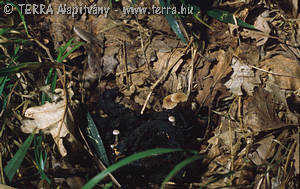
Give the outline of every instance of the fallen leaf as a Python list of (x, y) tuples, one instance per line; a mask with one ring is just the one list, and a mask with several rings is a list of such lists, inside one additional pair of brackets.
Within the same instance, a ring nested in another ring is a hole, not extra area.
[(250, 97), (245, 101), (243, 109), (244, 114), (243, 117), (244, 117), (243, 121), (244, 125), (248, 127), (255, 132), (263, 131), (271, 129), (279, 128), (284, 125), (283, 124), (279, 119), (276, 112), (276, 105), (274, 102), (270, 93), (261, 88), (257, 88), (259, 89), (255, 91), (254, 95)]
[(260, 55), (259, 48), (258, 48), (252, 43), (241, 43), (238, 47), (238, 56), (241, 61), (250, 65), (254, 65), (257, 66), (259, 62), (259, 57)]
[(103, 58), (103, 71), (105, 75), (113, 74), (114, 76), (116, 68), (118, 66), (119, 62), (114, 56), (110, 56), (104, 55)]
[[(65, 117), (64, 115), (66, 106), (65, 101), (66, 100), (62, 100), (58, 102), (53, 102), (51, 103), (47, 102), (43, 105), (32, 107), (27, 109), (25, 113), (25, 117), (31, 119), (26, 119), (22, 120), (22, 124), (21, 128), (22, 132), (27, 133), (32, 133), (36, 128), (38, 133), (39, 129), (40, 130), (47, 134), (51, 134), (53, 138), (57, 145), (58, 149), (60, 153), (63, 157), (67, 155), (67, 151), (63, 145), (63, 140), (62, 138), (68, 136), (66, 135), (70, 133), (66, 126), (70, 127), (72, 123), (70, 117), (66, 112)], [(57, 93), (63, 89), (56, 89), (55, 92)]]
[(244, 29), (242, 33), (241, 31), (241, 35), (245, 38), (249, 38), (255, 39), (256, 43), (256, 46), (260, 46), (264, 45), (267, 41), (269, 37), (268, 38), (269, 33), (270, 35), (271, 29), (267, 21), (268, 11), (265, 11), (259, 15), (256, 19), (254, 23), (254, 27), (258, 30), (262, 31), (260, 32), (258, 32), (254, 30)]
[(257, 165), (261, 165), (267, 157), (268, 154), (270, 150), (271, 145), (274, 138), (274, 136), (272, 135), (269, 136), (264, 138), (258, 142), (256, 143), (259, 144), (255, 152), (249, 154), (249, 158)]
[(273, 72), (274, 73), (279, 74), (281, 75), (275, 75), (275, 83), (282, 89), (292, 90), (296, 90), (300, 88), (300, 66), (299, 61), (289, 58), (286, 57), (282, 55), (278, 55), (268, 59), (264, 60), (259, 64), (263, 65), (262, 69)]
[[(211, 62), (205, 62), (204, 67), (198, 70), (197, 71), (198, 82), (199, 88), (197, 97), (197, 102), (202, 106), (207, 106), (212, 104), (213, 103), (217, 104), (219, 100), (225, 97), (230, 95), (229, 93), (221, 82), (221, 80), (227, 76), (227, 74), (231, 72), (230, 62), (232, 58), (232, 52), (233, 51), (229, 50), (225, 52), (224, 50), (219, 50), (219, 51), (212, 53), (210, 58), (213, 59), (213, 58), (217, 59), (218, 63), (213, 65), (212, 64)], [(215, 99), (216, 96), (218, 96), (218, 99)]]
[(281, 109), (285, 110), (285, 111), (283, 115), (284, 116), (286, 117), (284, 119), (287, 124), (298, 124), (299, 122), (298, 117), (295, 113), (291, 111), (287, 102), (287, 98), (285, 94), (285, 90), (280, 88), (275, 82), (275, 79), (273, 75), (269, 73), (269, 77), (267, 81), (266, 80), (266, 85), (265, 90), (266, 90), (272, 94), (272, 97), (275, 103), (279, 105), (284, 108)]
[(165, 17), (162, 15), (157, 15), (153, 14), (155, 15), (150, 15), (148, 20), (147, 25), (152, 29), (160, 31), (165, 33), (172, 34), (173, 34), (173, 32)]
[(268, 16), (267, 10), (257, 17), (257, 18), (254, 23), (255, 28), (263, 32), (265, 34), (263, 35), (259, 35), (258, 33), (254, 34), (254, 32), (251, 37), (251, 38), (256, 40), (257, 43), (256, 46), (260, 46), (264, 45), (267, 42), (268, 38), (269, 33), (270, 35), (271, 29), (266, 19), (266, 16)]
[(172, 71), (174, 72), (179, 68), (176, 65), (180, 65), (181, 64), (183, 60), (181, 58), (180, 60), (178, 59), (184, 55), (182, 52), (178, 51), (177, 51), (173, 53), (171, 52), (159, 52), (157, 53), (158, 61), (154, 63), (154, 70), (157, 74), (159, 76), (166, 70), (168, 66), (172, 65), (175, 61), (179, 61), (178, 62), (175, 66), (174, 66)]
[(231, 78), (231, 79), (225, 83), (225, 86), (230, 89), (231, 92), (235, 95), (243, 95), (242, 89), (244, 89), (248, 95), (253, 96), (254, 89), (259, 83), (260, 85), (260, 80), (259, 78), (255, 76), (254, 72), (250, 67), (245, 64), (241, 63), (237, 58), (233, 57), (232, 60), (233, 75), (232, 73)]

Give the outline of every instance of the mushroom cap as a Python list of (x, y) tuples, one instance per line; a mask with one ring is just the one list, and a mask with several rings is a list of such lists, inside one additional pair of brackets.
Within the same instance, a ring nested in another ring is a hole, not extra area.
[(174, 116), (169, 116), (168, 119), (171, 123), (174, 123), (176, 120)]
[(178, 103), (177, 102), (173, 102), (171, 99), (172, 95), (170, 95), (166, 96), (163, 100), (163, 104), (162, 107), (166, 109), (172, 109), (176, 107)]
[(173, 93), (171, 96), (171, 101), (173, 102), (180, 103), (178, 102), (183, 102), (187, 101), (188, 98), (186, 94), (181, 92), (177, 92), (179, 93)]
[(114, 130), (113, 131), (113, 135), (119, 135), (120, 133), (120, 131), (116, 129)]

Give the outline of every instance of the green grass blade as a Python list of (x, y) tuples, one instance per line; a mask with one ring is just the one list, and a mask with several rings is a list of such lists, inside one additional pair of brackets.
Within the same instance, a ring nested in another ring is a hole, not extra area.
[(213, 28), (206, 23), (200, 18), (199, 17), (197, 14), (194, 14), (194, 18), (200, 22), (202, 24), (207, 27), (211, 30), (213, 30)]
[(165, 184), (177, 173), (184, 167), (189, 164), (195, 161), (203, 158), (203, 156), (197, 155), (195, 156), (193, 156), (184, 160), (175, 166), (169, 174), (167, 175), (162, 184), (161, 189), (164, 189), (165, 188)]
[(7, 67), (7, 68), (0, 69), (0, 77), (4, 76), (8, 76), (12, 74), (26, 71), (31, 70), (33, 71), (38, 70), (41, 68), (47, 68), (54, 67), (55, 65), (55, 64), (48, 62), (50, 63), (33, 62), (25, 62), (27, 63), (23, 63), (16, 65)]
[[(45, 80), (45, 84), (47, 85), (51, 82), (50, 81), (53, 71), (56, 71), (52, 68), (50, 68), (50, 70), (48, 72), (47, 76)], [(42, 92), (41, 100), (41, 104), (44, 104), (45, 102), (50, 100), (50, 99), (46, 94), (45, 92)]]
[(3, 43), (1, 40), (0, 44), (6, 44), (10, 45), (19, 44), (25, 45), (33, 43), (32, 42), (32, 41), (24, 39), (8, 39), (7, 41), (3, 41)]
[[(172, 29), (175, 33), (181, 40), (182, 41), (186, 44), (187, 44), (187, 41), (184, 36), (174, 15), (169, 13), (164, 13), (164, 15)], [(170, 2), (171, 1), (167, 0), (167, 2), (164, 0), (160, 0), (160, 4), (162, 8), (163, 7), (166, 8), (171, 7)]]
[(21, 8), (17, 7), (19, 6), (10, 1), (2, 1), (1, 0), (0, 5), (8, 4), (11, 5), (16, 8), (17, 11), (23, 23), (25, 31), (28, 37), (30, 36), (28, 30), (27, 24), (26, 23), (25, 18), (20, 9)]
[(80, 43), (75, 43), (71, 45), (75, 45), (72, 49), (67, 52), (62, 58), (63, 61), (65, 58), (66, 58), (73, 52), (85, 43), (81, 42), (78, 42)]
[(9, 29), (11, 28), (0, 28), (0, 36), (1, 36), (11, 30)]
[(31, 134), (25, 141), (23, 144), (19, 149), (14, 156), (8, 163), (4, 168), (4, 172), (7, 177), (9, 181), (10, 182), (11, 182), (13, 178), (16, 173), (17, 169), (19, 169), (20, 166), (31, 144), (33, 140), (34, 136), (34, 134)]
[(88, 141), (91, 143), (96, 153), (98, 158), (107, 166), (109, 165), (109, 162), (106, 151), (99, 133), (95, 124), (92, 117), (88, 111), (86, 115), (87, 117), (88, 125), (86, 130), (87, 136)]
[[(20, 45), (17, 45), (14, 51), (14, 56), (12, 57), (16, 57), (20, 49)], [(14, 60), (15, 60), (15, 59), (14, 58)]]
[(254, 26), (243, 21), (237, 18), (236, 19), (236, 23), (232, 14), (226, 11), (221, 10), (217, 9), (212, 9), (214, 10), (209, 10), (207, 11), (207, 15), (220, 21), (224, 23), (238, 24), (237, 25), (239, 26), (252, 29), (256, 29), (255, 28)]
[(119, 168), (132, 162), (137, 160), (152, 156), (153, 155), (158, 155), (167, 153), (174, 152), (184, 151), (184, 149), (178, 149), (160, 148), (155, 148), (157, 149), (152, 149), (137, 153), (129, 156), (114, 164), (110, 166), (105, 170), (100, 173), (93, 178), (85, 185), (84, 185), (82, 189), (91, 189), (99, 182), (103, 179), (110, 173), (111, 173)]
[(64, 53), (71, 44), (73, 40), (74, 39), (70, 39), (66, 44), (67, 45), (62, 46), (57, 49), (58, 51), (58, 55), (56, 59), (57, 62), (62, 62), (63, 61), (62, 57)]
[(47, 153), (45, 149), (43, 152), (42, 147), (42, 135), (36, 135), (34, 138), (34, 154), (35, 160), (41, 179), (46, 180), (50, 185), (51, 183), (51, 181), (47, 176), (44, 169), (45, 169), (45, 164), (47, 160)]
[[(73, 39), (73, 38), (69, 40), (66, 44), (67, 45), (61, 46), (63, 47), (58, 48), (58, 55), (56, 60), (60, 63), (65, 59), (73, 52), (85, 43), (81, 42), (72, 43)], [(66, 51), (68, 47), (70, 47), (71, 46), (75, 46), (73, 47), (69, 51), (65, 53), (65, 51)]]
[(103, 188), (104, 189), (108, 189), (112, 187), (113, 184), (114, 183), (110, 182), (106, 184), (105, 185)]
[[(6, 109), (7, 102), (8, 100), (8, 97), (10, 96), (6, 95), (3, 101), (1, 112), (2, 111)], [(3, 114), (2, 115), (3, 117)]]
[(54, 70), (54, 76), (53, 76), (50, 89), (51, 89), (51, 92), (55, 92), (54, 91), (56, 87), (58, 74), (57, 76), (57, 74), (56, 70)]
[(5, 85), (10, 79), (6, 77), (0, 77), (0, 96), (1, 96), (4, 89)]

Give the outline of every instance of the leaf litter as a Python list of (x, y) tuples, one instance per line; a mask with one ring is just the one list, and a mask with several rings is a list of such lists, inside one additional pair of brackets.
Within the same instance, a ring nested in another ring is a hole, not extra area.
[[(298, 41), (299, 37), (298, 5), (296, 1), (289, 1), (290, 11), (289, 16), (282, 11), (287, 9), (280, 2), (275, 6), (262, 0), (261, 5), (251, 6), (255, 2), (250, 0), (245, 2), (237, 1), (215, 2), (218, 8), (226, 7), (238, 18), (253, 25), (258, 30), (251, 30), (209, 19), (207, 21), (214, 30), (207, 29), (191, 19), (186, 19), (190, 44), (186, 45), (177, 38), (163, 15), (139, 15), (135, 17), (123, 14), (118, 8), (107, 16), (79, 15), (75, 19), (67, 15), (48, 15), (44, 17), (47, 24), (35, 23), (52, 38), (51, 43), (56, 49), (73, 37), (77, 41), (86, 40), (74, 32), (74, 27), (83, 30), (92, 38), (102, 41), (103, 50), (91, 42), (71, 54), (65, 62), (74, 69), (63, 71), (67, 78), (69, 90), (64, 95), (59, 83), (55, 90), (61, 94), (47, 93), (52, 101), (41, 105), (38, 91), (50, 91), (39, 87), (41, 82), (34, 84), (31, 80), (44, 78), (30, 73), (23, 73), (28, 86), (15, 88), (16, 94), (11, 95), (8, 105), (14, 112), (14, 118), (5, 118), (9, 123), (3, 134), (16, 133), (12, 126), (17, 120), (21, 121), (20, 130), (25, 133), (31, 133), (35, 129), (52, 136), (53, 140), (46, 140), (50, 156), (55, 165), (66, 172), (67, 177), (57, 176), (59, 172), (55, 172), (54, 165), (48, 165), (47, 170), (54, 180), (54, 186), (67, 185), (71, 188), (76, 188), (76, 181), (82, 186), (87, 180), (84, 175), (104, 169), (81, 129), (86, 123), (82, 116), (85, 109), (92, 113), (111, 163), (149, 147), (163, 147), (168, 146), (195, 149), (207, 155), (204, 160), (186, 168), (170, 182), (167, 186), (196, 188), (208, 186), (210, 188), (230, 186), (241, 187), (269, 188), (273, 187), (298, 188), (299, 164), (300, 72)], [(160, 168), (162, 173), (169, 173), (164, 168), (175, 164), (174, 160), (182, 160), (180, 156), (169, 156), (174, 159), (165, 158), (140, 161), (121, 170), (111, 177), (114, 183), (119, 183), (135, 188), (156, 188), (164, 176), (154, 171)], [(138, 1), (136, 6), (159, 6), (158, 2), (150, 2)], [(86, 1), (64, 1), (69, 6), (87, 5)], [(176, 94), (185, 95), (186, 99), (177, 101), (171, 98)], [(120, 138), (115, 139), (112, 134), (113, 129), (120, 129)], [(110, 6), (104, 1), (97, 1), (96, 6)], [(63, 2), (54, 0), (50, 3), (55, 6)], [(137, 170), (144, 173), (136, 175), (129, 170)], [(129, 5), (130, 1), (121, 1), (121, 6)], [(133, 178), (139, 178), (141, 183), (132, 183)], [(18, 105), (24, 107), (23, 115), (18, 109)], [(42, 31), (36, 38), (43, 41)], [(26, 103), (20, 104), (21, 98), (26, 98)], [(15, 144), (8, 142), (6, 150)], [(79, 106), (70, 105), (80, 101)], [(44, 54), (42, 59), (51, 58)], [(98, 165), (85, 165), (92, 162)], [(102, 74), (93, 74), (97, 70)], [(24, 82), (15, 84), (24, 86)], [(20, 169), (26, 175), (26, 169)], [(9, 153), (4, 153), (5, 160)], [(72, 170), (79, 174), (71, 174)], [(98, 62), (90, 66), (91, 62)], [(54, 150), (56, 145), (58, 153)]]

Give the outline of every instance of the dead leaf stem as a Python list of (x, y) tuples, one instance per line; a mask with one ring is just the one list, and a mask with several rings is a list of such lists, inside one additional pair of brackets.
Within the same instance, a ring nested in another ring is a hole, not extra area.
[(67, 105), (68, 100), (67, 99), (66, 83), (66, 72), (64, 64), (63, 66), (63, 80), (60, 80), (62, 84), (63, 88), (64, 96), (64, 110), (63, 115), (61, 121), (58, 126), (59, 128), (58, 135), (57, 133), (57, 138), (55, 140), (57, 145), (58, 143), (59, 145), (60, 135), (64, 121), (66, 115), (67, 109), (68, 108)]

